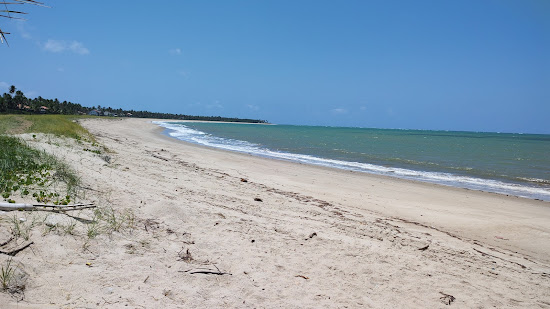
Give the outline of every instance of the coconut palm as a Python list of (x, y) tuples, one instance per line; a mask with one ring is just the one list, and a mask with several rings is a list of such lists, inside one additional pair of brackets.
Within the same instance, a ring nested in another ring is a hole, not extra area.
[[(8, 5), (20, 4), (21, 5), (26, 4), (30, 4), (42, 6), (46, 6), (42, 3), (37, 1), (31, 0), (10, 0), (10, 2), (8, 2), (0, 0), (0, 5), (2, 5), (6, 8), (2, 10), (0, 10), (0, 17), (2, 17), (10, 19), (24, 19), (16, 16), (19, 16), (27, 13), (19, 11), (11, 10), (8, 7)], [(10, 34), (9, 32), (5, 32), (0, 29), (0, 42), (2, 43), (7, 42), (5, 35)], [(13, 14), (14, 16), (11, 15)]]

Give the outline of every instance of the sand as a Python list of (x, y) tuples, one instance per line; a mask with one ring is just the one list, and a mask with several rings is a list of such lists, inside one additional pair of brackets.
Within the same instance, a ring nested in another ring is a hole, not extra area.
[[(103, 209), (112, 210), (121, 226), (103, 224), (96, 237), (88, 237), (93, 225), (82, 219), (94, 219), (92, 209), (75, 213), (72, 218), (61, 214), (10, 212), (0, 213), (0, 244), (8, 237), (10, 217), (24, 218), (23, 223), (36, 222), (27, 240), (19, 239), (18, 246), (32, 240), (33, 244), (13, 258), (25, 280), (24, 294), (0, 293), (0, 308), (443, 308), (448, 306), (460, 308), (550, 308), (550, 203), (501, 195), (280, 161), (211, 149), (181, 142), (161, 134), (162, 129), (145, 119), (93, 119), (81, 122), (110, 152), (96, 153), (84, 150), (87, 146), (71, 141), (40, 135), (36, 138), (24, 136), (30, 144), (61, 157), (77, 171), (83, 182), (82, 201), (92, 201)], [(8, 257), (0, 254), (0, 262), (3, 266)]]

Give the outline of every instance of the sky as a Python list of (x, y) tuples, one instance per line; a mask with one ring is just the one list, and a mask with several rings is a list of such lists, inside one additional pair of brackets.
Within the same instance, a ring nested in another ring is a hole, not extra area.
[(9, 46), (1, 43), (0, 94), (13, 84), (28, 97), (58, 98), (87, 106), (98, 106), (159, 112), (261, 119), (280, 124), (531, 133), (550, 133), (550, 0), (377, 1), (269, 0), (261, 1), (77, 1), (43, 0), (50, 8), (26, 5), (10, 6), (29, 13), (24, 22), (0, 18), (0, 28), (8, 33)]

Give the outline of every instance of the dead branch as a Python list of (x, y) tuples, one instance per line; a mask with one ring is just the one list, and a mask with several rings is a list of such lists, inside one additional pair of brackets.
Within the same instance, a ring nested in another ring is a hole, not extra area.
[(443, 295), (440, 299), (445, 305), (451, 305), (452, 302), (454, 302), (456, 298), (453, 296), (452, 295), (441, 292), (438, 292)]
[(211, 271), (201, 271), (197, 270), (197, 271), (188, 272), (191, 274), (205, 274), (222, 275), (231, 275), (233, 274), (229, 273), (215, 271), (209, 270)]
[(15, 211), (19, 210), (32, 211), (57, 210), (66, 211), (87, 209), (88, 208), (95, 208), (96, 206), (92, 203), (83, 204), (63, 205), (36, 204), (16, 203), (8, 203), (0, 202), (0, 210), (7, 211)]
[(14, 238), (13, 236), (11, 237), (6, 241), (2, 243), (0, 243), (0, 247), (4, 246), (11, 242)]
[(216, 270), (204, 268), (191, 269), (184, 271), (178, 271), (180, 272), (192, 274), (199, 274), (218, 275), (232, 275), (231, 273), (223, 272), (222, 272), (214, 265), (216, 268)]
[(17, 249), (15, 249), (11, 251), (4, 251), (0, 250), (0, 254), (5, 254), (10, 256), (14, 256), (21, 251), (25, 249), (34, 243), (35, 242), (31, 242)]

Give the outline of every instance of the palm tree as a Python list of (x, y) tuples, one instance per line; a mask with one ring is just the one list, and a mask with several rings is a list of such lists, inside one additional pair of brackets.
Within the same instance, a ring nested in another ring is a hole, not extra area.
[[(12, 19), (23, 19), (23, 18), (12, 16), (12, 14), (26, 14), (28, 13), (17, 11), (15, 11), (8, 9), (8, 5), (15, 4), (30, 4), (42, 6), (46, 6), (42, 3), (37, 1), (31, 0), (11, 0), (11, 2), (8, 2), (1, 0), (0, 5), (3, 4), (5, 8), (4, 10), (0, 10), (0, 17), (2, 17)], [(2, 43), (6, 42), (7, 45), (7, 40), (5, 36), (5, 34), (10, 34), (9, 32), (5, 32), (0, 29), (0, 42)]]

